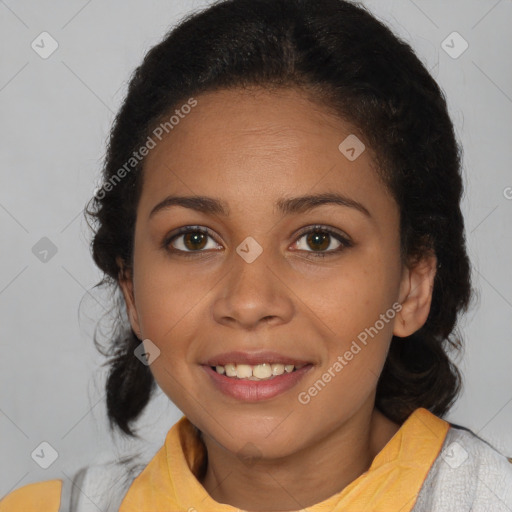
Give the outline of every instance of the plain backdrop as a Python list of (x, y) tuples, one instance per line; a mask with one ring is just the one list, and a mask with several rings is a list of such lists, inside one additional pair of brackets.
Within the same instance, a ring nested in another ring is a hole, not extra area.
[[(54, 1), (0, 0), (0, 39), (1, 176), (0, 199), (1, 250), (0, 285), (1, 394), (0, 417), (0, 496), (30, 482), (70, 476), (78, 467), (140, 448), (152, 455), (163, 443), (166, 433), (182, 414), (160, 391), (140, 421), (144, 443), (131, 443), (109, 434), (106, 423), (104, 386), (106, 369), (92, 342), (93, 326), (109, 306), (109, 297), (92, 289), (101, 276), (89, 253), (90, 234), (81, 211), (97, 186), (109, 128), (125, 94), (128, 79), (149, 48), (159, 42), (168, 29), (189, 12), (208, 5), (207, 1), (164, 0)], [(464, 392), (446, 419), (466, 426), (510, 456), (512, 452), (512, 236), (512, 149), (511, 139), (512, 105), (512, 2), (508, 0), (374, 0), (362, 2), (410, 43), (446, 93), (456, 132), (464, 147), (464, 203), (468, 249), (473, 266), (473, 280), (478, 292), (476, 304), (460, 324), (467, 348), (459, 363), (464, 375)], [(58, 457), (48, 469), (40, 468), (34, 455), (44, 442), (51, 444)], [(47, 59), (40, 55), (54, 44), (59, 46)]]

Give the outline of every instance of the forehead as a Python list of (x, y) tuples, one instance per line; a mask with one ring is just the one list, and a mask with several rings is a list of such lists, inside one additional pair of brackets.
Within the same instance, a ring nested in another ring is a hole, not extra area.
[(140, 208), (147, 211), (157, 199), (169, 194), (200, 195), (222, 197), (230, 207), (248, 207), (247, 200), (254, 200), (258, 207), (281, 197), (316, 193), (339, 192), (370, 204), (369, 208), (379, 208), (379, 203), (389, 202), (388, 191), (376, 174), (370, 148), (366, 148), (355, 160), (351, 160), (338, 148), (344, 140), (354, 141), (356, 129), (296, 89), (269, 90), (260, 88), (224, 90), (206, 93), (196, 96), (197, 105), (187, 115), (182, 115), (177, 125), (149, 152), (144, 165), (144, 182)]

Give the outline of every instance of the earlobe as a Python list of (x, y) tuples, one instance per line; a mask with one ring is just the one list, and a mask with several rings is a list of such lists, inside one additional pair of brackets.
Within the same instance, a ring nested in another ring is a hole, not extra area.
[(136, 310), (133, 286), (133, 278), (130, 272), (127, 271), (123, 260), (120, 257), (116, 257), (116, 262), (119, 268), (118, 281), (120, 287), (125, 301), (127, 314), (132, 328), (134, 332), (138, 333), (139, 338), (141, 338), (141, 332), (137, 312)]
[(398, 337), (405, 337), (411, 335), (422, 327), (425, 323), (429, 315), (433, 292), (435, 275), (437, 270), (437, 258), (435, 253), (425, 257), (412, 267), (404, 267), (400, 289), (400, 301), (402, 308), (396, 317), (393, 334)]

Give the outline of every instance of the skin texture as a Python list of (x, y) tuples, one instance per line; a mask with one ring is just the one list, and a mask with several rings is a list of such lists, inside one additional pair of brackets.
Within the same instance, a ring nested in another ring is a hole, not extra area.
[[(208, 455), (208, 468), (201, 483), (214, 499), (248, 511), (294, 511), (317, 503), (337, 493), (368, 469), (373, 459), (400, 427), (374, 408), (376, 386), (393, 335), (407, 337), (425, 324), (430, 307), (436, 264), (435, 256), (425, 257), (414, 269), (401, 264), (399, 249), (399, 208), (376, 174), (369, 147), (354, 162), (347, 159), (337, 147), (355, 129), (297, 90), (248, 88), (210, 92), (197, 96), (198, 105), (148, 154), (136, 223), (133, 274), (128, 272), (120, 280), (132, 328), (142, 339), (150, 339), (162, 352), (149, 367), (162, 390), (203, 433)], [(271, 399), (251, 403), (239, 401), (222, 394), (211, 383), (200, 363), (224, 351), (268, 349), (309, 361), (315, 365), (295, 387)], [(396, 302), (403, 307), (306, 406), (297, 401), (298, 393), (309, 389), (364, 330), (376, 322)], [(372, 215), (370, 219), (355, 208), (331, 204), (320, 206), (308, 212), (282, 216), (274, 206), (278, 198), (336, 191), (362, 203)], [(229, 209), (228, 217), (197, 212), (177, 205), (164, 209), (149, 219), (151, 209), (170, 194), (211, 196), (223, 200)], [(299, 229), (317, 224), (332, 227), (354, 244), (334, 253), (341, 243), (329, 235), (324, 245), (298, 233)], [(162, 247), (164, 239), (179, 228), (188, 225), (209, 227), (212, 236), (199, 243), (182, 234), (166, 247)], [(235, 250), (250, 235), (263, 249), (262, 254), (249, 264)], [(189, 257), (179, 255), (176, 250), (197, 251)], [(324, 258), (313, 256), (320, 251), (332, 253)], [(258, 454), (250, 465), (242, 458)]]

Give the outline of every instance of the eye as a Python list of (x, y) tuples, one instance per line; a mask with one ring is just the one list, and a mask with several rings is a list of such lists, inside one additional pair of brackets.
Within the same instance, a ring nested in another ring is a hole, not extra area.
[[(216, 247), (208, 247), (208, 238), (212, 238), (208, 229), (200, 226), (186, 226), (181, 228), (175, 233), (171, 234), (165, 238), (162, 244), (164, 248), (172, 252), (188, 256), (193, 255), (185, 253), (195, 253), (206, 252), (202, 249), (215, 249)], [(170, 245), (173, 248), (169, 248)]]
[[(319, 225), (315, 226), (306, 228), (301, 231), (299, 239), (296, 243), (299, 250), (305, 250), (314, 257), (323, 257), (335, 254), (353, 245), (349, 239), (331, 228)], [(325, 250), (332, 246), (333, 238), (338, 244), (336, 248), (329, 250)], [(313, 251), (308, 251), (305, 247), (312, 247)], [(300, 241), (304, 238), (306, 240), (302, 243)]]
[[(299, 233), (299, 238), (296, 243), (298, 249), (305, 252), (310, 253), (310, 257), (323, 257), (336, 254), (349, 247), (352, 247), (353, 243), (345, 236), (331, 228), (319, 225), (305, 228)], [(213, 239), (209, 229), (201, 226), (185, 226), (166, 237), (162, 243), (162, 247), (168, 251), (175, 254), (185, 256), (192, 256), (195, 254), (206, 252), (206, 249), (216, 249), (215, 243), (208, 248), (208, 238)], [(328, 250), (332, 245), (333, 239), (339, 244), (333, 249)], [(312, 251), (305, 249), (306, 246), (313, 247)], [(300, 241), (305, 238), (305, 242)]]

